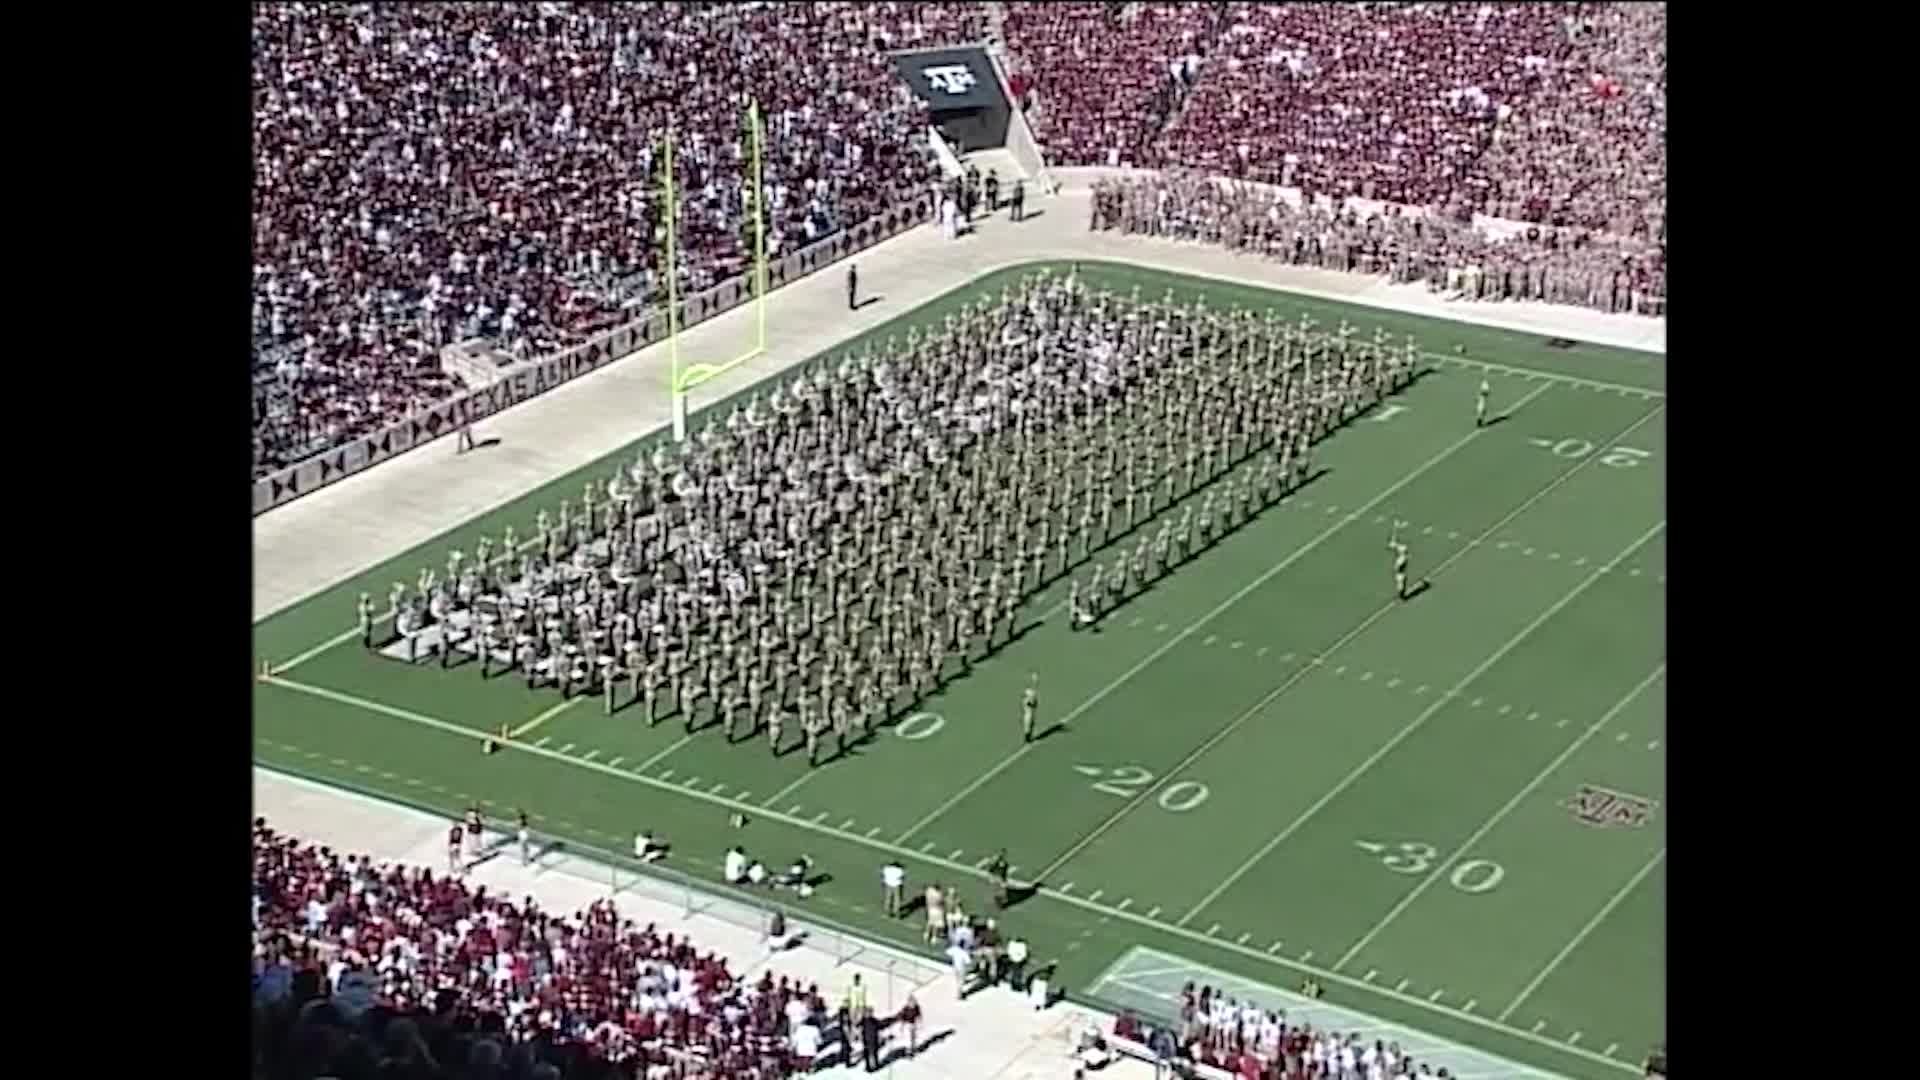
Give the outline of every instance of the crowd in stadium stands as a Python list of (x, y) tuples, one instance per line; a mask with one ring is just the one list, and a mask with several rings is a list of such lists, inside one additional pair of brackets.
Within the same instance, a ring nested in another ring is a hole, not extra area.
[(765, 112), (770, 251), (794, 248), (924, 195), (932, 170), (921, 140), (926, 111), (895, 75), (885, 50), (982, 36), (984, 6), (856, 3), (680, 5), (446, 4), (289, 4), (253, 8), (255, 462), (262, 472), (383, 425), (448, 393), (437, 350), (450, 342), (482, 337), (517, 355), (544, 355), (618, 323), (661, 287), (653, 190), (657, 136), (673, 126), (682, 205), (680, 287), (698, 291), (741, 269), (745, 261), (743, 111), (749, 89)]
[[(597, 903), (575, 916), (543, 912), (530, 897), (518, 903), (452, 877), (336, 852), (279, 835), (261, 819), (253, 826), (255, 1076), (261, 1080), (374, 1080), (572, 1080), (637, 1077), (649, 1080), (782, 1080), (801, 1071), (849, 1020), (831, 1010), (819, 990), (766, 972), (750, 982), (736, 977), (721, 956), (703, 952), (688, 940), (622, 919), (610, 901)], [(912, 1024), (911, 1015), (881, 1020)]]
[[(1130, 1013), (1121, 1014), (1111, 1029), (1113, 1037), (1152, 1053), (1156, 1058), (1183, 1062), (1246, 1080), (1341, 1080), (1366, 1077), (1386, 1080), (1443, 1080), (1450, 1071), (1416, 1061), (1396, 1043), (1289, 1023), (1283, 1014), (1235, 1000), (1212, 988), (1188, 983), (1182, 993), (1178, 1026), (1160, 1026)], [(1083, 1065), (1095, 1065), (1110, 1052), (1103, 1038), (1089, 1032), (1076, 1048)]]
[(1583, 306), (1611, 313), (1664, 314), (1666, 287), (1665, 248), (1640, 239), (1586, 229), (1532, 225), (1500, 233), (1438, 215), (1386, 204), (1363, 210), (1348, 205), (1336, 210), (1331, 200), (1295, 201), (1272, 185), (1210, 179), (1193, 171), (1165, 170), (1156, 175), (1096, 183), (1091, 213), (1093, 229), (1204, 242), (1288, 263), (1344, 272), (1385, 275), (1395, 282), (1425, 282), (1430, 289), (1461, 300), (1527, 300)]
[(1046, 149), (1050, 163), (1060, 165), (1138, 166), (1148, 164), (1149, 143), (1200, 74), (1221, 13), (1220, 4), (1174, 3), (1015, 3), (1007, 5), (1004, 29), (1009, 55), (1019, 77), (1015, 95), (1027, 101), (1035, 137)]
[[(667, 5), (286, 3), (253, 8), (255, 462), (264, 472), (390, 422), (449, 393), (438, 347), (478, 337), (516, 355), (542, 355), (616, 324), (659, 292), (653, 153), (659, 132), (674, 127), (683, 204), (681, 287), (692, 291), (744, 266), (742, 108), (750, 91), (767, 115), (770, 247), (779, 252), (926, 197), (934, 169), (919, 139), (928, 113), (895, 75), (887, 50), (983, 40), (995, 23), (986, 4), (851, 3)], [(1170, 167), (1408, 204), (1460, 221), (1477, 212), (1543, 226), (1523, 244), (1446, 233), (1443, 259), (1494, 261), (1579, 278), (1601, 251), (1638, 282), (1662, 276), (1665, 235), (1665, 5), (1261, 4), (1257, 3), (1008, 3), (999, 22), (1015, 87), (1050, 164)]]

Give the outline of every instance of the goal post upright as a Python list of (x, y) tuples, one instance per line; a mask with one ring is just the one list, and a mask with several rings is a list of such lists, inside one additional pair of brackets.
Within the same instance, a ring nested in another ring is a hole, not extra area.
[(769, 282), (763, 161), (764, 149), (764, 126), (757, 99), (747, 102), (745, 139), (749, 166), (742, 199), (744, 211), (752, 215), (749, 284), (754, 310), (753, 342), (746, 352), (723, 364), (696, 363), (682, 368), (679, 352), (680, 319), (678, 277), (680, 202), (674, 165), (674, 131), (670, 126), (663, 135), (661, 191), (664, 253), (667, 283), (670, 378), (669, 386), (676, 443), (686, 439), (688, 394), (696, 386), (764, 353), (767, 347), (767, 294)]

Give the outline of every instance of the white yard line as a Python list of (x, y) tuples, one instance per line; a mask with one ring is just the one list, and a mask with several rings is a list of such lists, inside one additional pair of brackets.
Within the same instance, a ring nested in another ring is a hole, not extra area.
[[(281, 664), (271, 666), (269, 670), (271, 674), (283, 674), (341, 645), (361, 637), (361, 632), (356, 628), (347, 630), (294, 656)], [(376, 618), (376, 623), (387, 621), (389, 616), (383, 615)]]
[[(1320, 663), (1354, 640), (1400, 605), (1396, 599), (1383, 605), (1314, 658), (1215, 733), (1172, 768), (1164, 771), (1158, 780), (1123, 803), (1100, 824), (1054, 860), (1033, 880), (1042, 881), (1178, 776), (1193, 763), (1294, 686), (1319, 669)], [(1595, 458), (1589, 454), (1426, 573), (1429, 581), (1438, 578), (1447, 568), (1480, 546), (1483, 542), (1562, 485)], [(1660, 411), (1658, 406), (1610, 439), (1609, 445), (1616, 443)], [(1198, 912), (1197, 907), (1181, 920), (1182, 926)], [(1435, 709), (1446, 701), (1445, 696), (1436, 702)]]
[(554, 717), (586, 699), (582, 698), (572, 698), (557, 704), (542, 712), (529, 721), (510, 731), (510, 738), (518, 738), (538, 728)]
[(1655, 525), (1613, 559), (1589, 575), (1475, 668), (1345, 776), (1337, 784), (1268, 841), (1196, 905), (1181, 921), (1182, 926), (1216, 900), (1262, 860), (1445, 706), (1463, 689), (1490, 669), (1536, 630), (1637, 549), (1665, 528), (1664, 520)]
[(1334, 963), (1333, 969), (1339, 971), (1392, 923), (1464, 855), (1477, 844), (1626, 707), (1666, 672), (1664, 660), (1644, 679), (1625, 694), (1597, 721), (1587, 728), (1508, 801), (1456, 848)]
[[(1225, 939), (1211, 938), (1193, 930), (1049, 889), (1042, 894), (1052, 900), (1220, 950), (1232, 952), (1329, 983), (1372, 994), (1412, 1007), (1630, 1073), (1639, 1072), (1632, 1066), (1550, 1037), (1506, 1026), (1485, 1017), (1442, 1006), (1416, 996), (1379, 986)], [(588, 762), (529, 744), (509, 742), (507, 748), (738, 811), (861, 846), (886, 855), (938, 867), (959, 876), (984, 880), (986, 875), (965, 864), (890, 843), (840, 831), (750, 803), (687, 788), (597, 762)], [(484, 739), (486, 734), (440, 719), (333, 690), (271, 676), (265, 683), (471, 739)]]
[[(1229, 609), (1261, 587), (1272, 578), (1349, 525), (1364, 518), (1376, 507), (1466, 445), (1485, 429), (1476, 429), (1445, 448), (1363, 505), (1347, 514), (1180, 631), (1062, 717), (1057, 723), (1063, 725), (1070, 723)], [(1027, 743), (922, 818), (895, 840), (904, 842), (1020, 760), (1038, 743)], [(1508, 413), (1515, 412), (1548, 389), (1549, 384), (1544, 384), (1513, 404)]]
[(1589, 921), (1519, 993), (1497, 1018), (1497, 1022), (1503, 1023), (1592, 933), (1658, 865), (1667, 854), (1664, 845), (1652, 857)]

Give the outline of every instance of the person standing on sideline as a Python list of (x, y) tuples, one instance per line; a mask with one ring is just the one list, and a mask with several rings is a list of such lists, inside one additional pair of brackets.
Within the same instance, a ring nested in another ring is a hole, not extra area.
[(1022, 180), (1016, 179), (1013, 184), (1009, 199), (1010, 207), (1010, 220), (1016, 223), (1022, 221), (1024, 202), (1024, 184)]
[(530, 816), (524, 809), (520, 809), (517, 814), (518, 824), (518, 838), (523, 865), (532, 865), (532, 851), (530, 829)]
[(881, 1040), (881, 1026), (871, 1010), (867, 1010), (857, 1021), (860, 1033), (865, 1071), (870, 1073), (879, 1071), (881, 1067), (879, 1052)]
[(458, 432), (458, 438), (457, 453), (463, 453), (476, 448), (470, 416), (470, 403), (464, 403), (460, 406), (461, 414), (461, 420)]
[(1025, 991), (1025, 967), (1029, 954), (1029, 948), (1024, 939), (1016, 935), (1012, 937), (1006, 948), (1007, 976), (1010, 988), (1017, 994)]
[(918, 1025), (921, 1015), (920, 1008), (914, 995), (910, 992), (905, 1003), (895, 1018), (896, 1022), (905, 1026), (908, 1036), (908, 1042), (903, 1055), (912, 1058), (918, 1049)]
[(889, 918), (897, 918), (901, 915), (904, 905), (903, 901), (905, 877), (904, 868), (896, 861), (891, 861), (883, 867), (882, 874), (884, 890), (884, 911)]
[(849, 311), (857, 310), (857, 284), (858, 278), (856, 265), (850, 262), (847, 273), (846, 281), (847, 303)]

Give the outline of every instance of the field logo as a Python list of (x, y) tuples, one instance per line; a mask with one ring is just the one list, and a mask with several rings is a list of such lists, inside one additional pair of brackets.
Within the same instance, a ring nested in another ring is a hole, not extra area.
[(1651, 819), (1656, 803), (1642, 797), (1593, 785), (1582, 785), (1577, 792), (1561, 804), (1584, 824), (1599, 828), (1641, 828)]
[(978, 82), (967, 66), (958, 64), (925, 68), (922, 74), (932, 88), (952, 96), (960, 96), (969, 93)]

